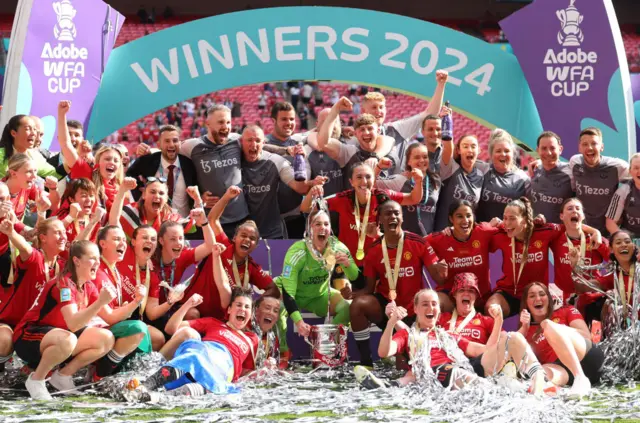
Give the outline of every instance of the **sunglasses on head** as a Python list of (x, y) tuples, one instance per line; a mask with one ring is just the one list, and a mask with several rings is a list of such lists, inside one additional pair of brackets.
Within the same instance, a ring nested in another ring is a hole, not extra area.
[(149, 176), (151, 177), (147, 177), (146, 180), (145, 186), (151, 183), (157, 182), (166, 183), (167, 181), (168, 180), (164, 177), (159, 177)]

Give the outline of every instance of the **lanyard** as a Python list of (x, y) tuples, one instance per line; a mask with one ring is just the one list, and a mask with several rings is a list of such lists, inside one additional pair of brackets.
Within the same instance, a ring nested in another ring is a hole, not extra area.
[[(145, 276), (145, 282), (144, 284), (146, 288), (146, 293), (140, 305), (140, 316), (142, 317), (147, 304), (149, 291), (150, 287), (150, 273), (149, 264), (148, 262), (145, 271), (146, 275)], [(136, 270), (136, 288), (141, 283), (140, 275), (140, 268), (136, 262), (135, 266)]]
[[(49, 265), (48, 265), (45, 260), (44, 265), (44, 267), (45, 279), (47, 283), (51, 279), (49, 275), (50, 271)], [(57, 276), (59, 272), (59, 264), (56, 257), (54, 261), (54, 275), (53, 277)]]
[[(423, 198), (415, 207), (417, 218), (418, 224), (423, 236), (428, 235), (421, 219), (421, 213), (420, 206), (427, 205), (429, 198), (429, 177), (426, 173), (423, 179)], [(412, 189), (415, 184), (414, 178), (411, 178), (410, 183)]]
[[(580, 233), (579, 260), (580, 260), (584, 259), (586, 255), (586, 238), (584, 232), (580, 229)], [(573, 251), (577, 248), (573, 245), (571, 238), (569, 238), (568, 234), (565, 233), (566, 238), (567, 240), (569, 252)]]
[(234, 279), (235, 286), (239, 286), (245, 289), (249, 288), (249, 271), (248, 266), (249, 262), (248, 258), (245, 258), (245, 262), (244, 277), (242, 284), (241, 285), (241, 280), (237, 263), (234, 255), (233, 254), (232, 263), (232, 267)]
[(634, 283), (635, 269), (636, 263), (632, 263), (630, 269), (628, 279), (628, 286), (625, 294), (623, 271), (621, 267), (618, 278), (618, 289), (620, 293), (622, 299), (623, 307), (623, 313), (626, 317), (628, 309), (628, 305), (631, 300), (631, 296)]
[(449, 322), (449, 331), (450, 331), (456, 334), (459, 334), (473, 318), (477, 312), (472, 307), (472, 310), (460, 324), (457, 328), (456, 324), (458, 317), (457, 309), (454, 309), (452, 316)]
[(9, 242), (10, 258), (10, 268), (9, 275), (7, 280), (7, 284), (12, 286), (15, 281), (15, 271), (17, 256), (18, 255), (17, 248), (13, 247), (13, 245), (10, 240)]
[(115, 266), (110, 266), (104, 258), (105, 257), (101, 257), (102, 261), (106, 266), (114, 280), (115, 284), (116, 291), (118, 304), (119, 307), (122, 306), (122, 284), (120, 276)]
[(364, 246), (369, 217), (371, 200), (373, 194), (371, 191), (368, 196), (363, 218), (362, 223), (360, 221), (360, 208), (358, 199), (357, 195), (354, 190), (354, 197), (355, 202), (354, 213), (356, 229), (359, 235), (357, 250), (356, 255), (356, 259), (360, 260), (364, 259)]
[(396, 251), (396, 257), (395, 259), (394, 270), (392, 271), (386, 244), (386, 240), (383, 236), (382, 243), (383, 260), (386, 272), (386, 275), (389, 287), (389, 299), (394, 302), (397, 297), (397, 293), (396, 288), (399, 275), (400, 263), (402, 259), (404, 240), (404, 232), (402, 232)]
[(518, 273), (516, 275), (516, 255), (515, 250), (516, 238), (514, 237), (511, 242), (512, 252), (512, 262), (514, 282), (514, 293), (517, 292), (517, 286), (523, 270), (525, 262), (524, 252), (525, 248), (523, 248), (523, 253), (521, 256), (521, 260)]

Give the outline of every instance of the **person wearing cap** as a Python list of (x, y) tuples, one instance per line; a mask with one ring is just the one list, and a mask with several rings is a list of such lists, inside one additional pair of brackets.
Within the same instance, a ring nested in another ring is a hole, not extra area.
[[(477, 313), (474, 307), (476, 299), (481, 297), (478, 285), (478, 279), (475, 274), (466, 272), (455, 275), (452, 289), (450, 294), (455, 305), (453, 312), (441, 314), (437, 325), (453, 335), (462, 337), (469, 341), (488, 347), (484, 348), (468, 349), (465, 352), (476, 374), (481, 377), (491, 376), (497, 371), (501, 372), (510, 359), (514, 362), (517, 369), (522, 368), (522, 372), (532, 379), (532, 383), (529, 392), (539, 395), (545, 392), (545, 384), (544, 371), (537, 358), (523, 335), (517, 332), (509, 333), (502, 331), (503, 315), (499, 305), (494, 305), (489, 308), (490, 317)], [(497, 344), (497, 348), (489, 347)]]

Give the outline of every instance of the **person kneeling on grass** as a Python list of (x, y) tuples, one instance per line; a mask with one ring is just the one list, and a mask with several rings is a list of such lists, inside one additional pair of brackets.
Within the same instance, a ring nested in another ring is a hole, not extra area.
[[(242, 374), (244, 369), (252, 367), (259, 341), (256, 334), (247, 330), (251, 322), (252, 308), (252, 291), (239, 288), (233, 289), (228, 313), (229, 317), (226, 323), (214, 318), (204, 318), (183, 322), (184, 316), (189, 309), (198, 305), (203, 300), (199, 294), (192, 295), (169, 320), (166, 327), (167, 333), (176, 333), (165, 346), (178, 345), (173, 358), (135, 390), (141, 400), (148, 401), (153, 398), (153, 391), (164, 387), (169, 395), (178, 395), (199, 396), (208, 393), (223, 394), (237, 392), (238, 388), (234, 384)], [(135, 387), (138, 383), (133, 379), (128, 385)]]

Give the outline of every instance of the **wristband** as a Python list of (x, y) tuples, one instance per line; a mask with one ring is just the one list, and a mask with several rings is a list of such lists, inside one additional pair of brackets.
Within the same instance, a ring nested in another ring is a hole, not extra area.
[(206, 222), (200, 225), (200, 227), (203, 227), (209, 225), (209, 223), (210, 223), (207, 219)]

